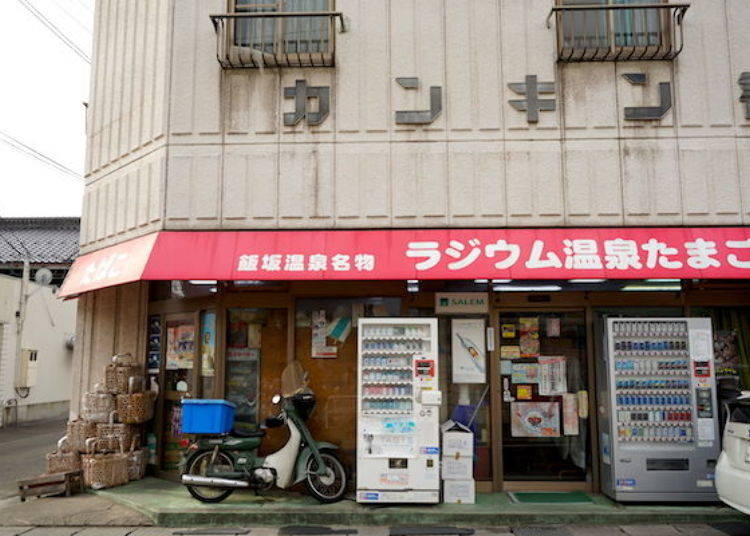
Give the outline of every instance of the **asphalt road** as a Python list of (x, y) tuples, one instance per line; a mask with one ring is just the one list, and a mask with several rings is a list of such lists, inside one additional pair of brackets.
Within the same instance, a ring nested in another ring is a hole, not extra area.
[(20, 425), (16, 427), (0, 428), (0, 500), (8, 498), (17, 492), (17, 480), (38, 475), (44, 473), (46, 469), (46, 460), (45, 455), (55, 449), (57, 441), (66, 434), (65, 420), (39, 422), (29, 425)]

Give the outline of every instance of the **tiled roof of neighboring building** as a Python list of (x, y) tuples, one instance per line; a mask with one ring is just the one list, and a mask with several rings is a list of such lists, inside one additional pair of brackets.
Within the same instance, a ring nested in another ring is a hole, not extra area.
[(58, 217), (48, 218), (41, 217), (37, 218), (0, 218), (0, 264), (21, 263), (26, 257), (33, 264), (71, 264), (78, 254), (79, 244), (80, 218)]

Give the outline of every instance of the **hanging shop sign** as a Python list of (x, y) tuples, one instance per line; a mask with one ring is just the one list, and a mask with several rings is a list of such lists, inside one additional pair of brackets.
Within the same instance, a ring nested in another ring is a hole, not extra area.
[(195, 279), (228, 280), (305, 280), (550, 279), (594, 278), (621, 279), (671, 278), (678, 279), (745, 279), (750, 273), (750, 227), (723, 227), (719, 228), (568, 228), (546, 229), (451, 229), (320, 231), (212, 231), (191, 232), (164, 231), (129, 241), (85, 255), (76, 260), (61, 290), (62, 297), (137, 280), (184, 280)]
[(473, 292), (459, 293), (461, 292), (447, 292), (441, 293), (439, 292), (435, 294), (435, 310), (436, 314), (483, 314), (488, 313), (489, 307), (489, 297), (487, 293)]

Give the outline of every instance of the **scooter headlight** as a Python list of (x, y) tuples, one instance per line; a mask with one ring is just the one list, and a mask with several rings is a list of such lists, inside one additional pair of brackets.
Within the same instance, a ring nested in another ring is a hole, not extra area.
[(278, 394), (277, 394), (272, 397), (272, 403), (274, 404), (278, 404), (281, 400), (281, 396)]

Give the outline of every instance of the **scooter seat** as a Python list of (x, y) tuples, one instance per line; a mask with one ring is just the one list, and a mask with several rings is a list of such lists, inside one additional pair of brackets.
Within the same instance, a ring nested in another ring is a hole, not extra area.
[(255, 430), (240, 430), (234, 429), (230, 435), (235, 437), (242, 438), (257, 438), (266, 436), (266, 431), (261, 429)]

